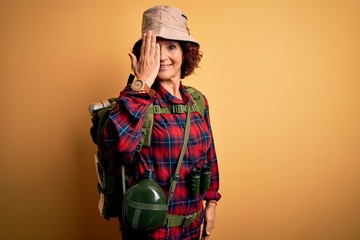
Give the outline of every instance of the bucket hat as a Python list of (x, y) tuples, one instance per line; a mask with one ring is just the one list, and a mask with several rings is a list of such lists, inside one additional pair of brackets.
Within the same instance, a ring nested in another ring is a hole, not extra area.
[(168, 6), (162, 5), (158, 5), (160, 6), (155, 6), (147, 10), (143, 13), (142, 24), (142, 28), (141, 32), (142, 34), (146, 32), (151, 31), (158, 37), (171, 40), (184, 41), (192, 42), (200, 45), (198, 41), (193, 38), (190, 34), (190, 31), (187, 24), (188, 19), (185, 13), (181, 10), (175, 7)]

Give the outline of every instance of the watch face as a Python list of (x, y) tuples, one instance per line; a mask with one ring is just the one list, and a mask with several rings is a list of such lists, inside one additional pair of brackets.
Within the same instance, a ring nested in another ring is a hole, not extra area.
[(134, 80), (132, 84), (132, 89), (135, 91), (139, 91), (144, 88), (143, 87), (144, 84), (142, 80)]

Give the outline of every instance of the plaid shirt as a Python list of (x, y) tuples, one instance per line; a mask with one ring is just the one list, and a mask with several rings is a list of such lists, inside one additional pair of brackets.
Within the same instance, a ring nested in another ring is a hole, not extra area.
[[(219, 181), (218, 166), (209, 117), (208, 103), (205, 98), (206, 108), (204, 117), (196, 112), (191, 114), (191, 121), (189, 139), (180, 171), (180, 179), (177, 183), (173, 199), (169, 204), (168, 214), (189, 215), (203, 208), (203, 200), (219, 200), (222, 196), (218, 193), (219, 185)], [(168, 92), (159, 84), (155, 82), (152, 88), (157, 92), (151, 96), (146, 93), (138, 93), (133, 91), (128, 87), (123, 90), (120, 94), (120, 100), (118, 106), (111, 112), (109, 116), (111, 124), (104, 130), (104, 139), (120, 153), (125, 164), (129, 166), (141, 138), (141, 129), (144, 122), (144, 117), (146, 109), (151, 103), (163, 107), (180, 104), (193, 104), (193, 100), (181, 83), (180, 90), (183, 100), (177, 99)], [(142, 176), (147, 169), (154, 170), (155, 180), (163, 189), (168, 197), (168, 195), (171, 179), (175, 171), (184, 139), (184, 131), (186, 123), (186, 113), (179, 114), (154, 114), (154, 121), (151, 140), (151, 148), (143, 147), (140, 153), (140, 158), (135, 171), (131, 174)], [(186, 228), (181, 227), (161, 228), (155, 231), (147, 233), (147, 236), (137, 236), (138, 239), (198, 239), (200, 232), (200, 228), (203, 218), (203, 213), (196, 221)], [(211, 172), (210, 189), (204, 194), (200, 194), (194, 197), (189, 196), (188, 183), (189, 173), (193, 167), (200, 167), (204, 163), (209, 163), (211, 166)]]

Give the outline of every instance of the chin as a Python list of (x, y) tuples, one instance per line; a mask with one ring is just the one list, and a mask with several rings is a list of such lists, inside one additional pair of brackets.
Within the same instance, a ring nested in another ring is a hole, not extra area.
[(164, 80), (162, 81), (176, 79), (180, 79), (180, 75), (178, 76), (177, 76), (173, 74), (159, 73), (157, 76), (157, 80)]
[(158, 74), (157, 79), (160, 80), (169, 80), (171, 77), (169, 75), (165, 74)]

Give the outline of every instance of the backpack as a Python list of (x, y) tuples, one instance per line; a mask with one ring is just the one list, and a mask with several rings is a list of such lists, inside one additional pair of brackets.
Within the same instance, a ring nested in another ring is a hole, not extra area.
[[(90, 134), (94, 143), (97, 145), (97, 152), (95, 156), (95, 166), (98, 178), (97, 188), (100, 196), (100, 198), (98, 206), (100, 214), (104, 219), (108, 220), (112, 218), (121, 216), (122, 201), (126, 191), (126, 179), (125, 168), (117, 151), (115, 150), (104, 141), (103, 136), (103, 132), (109, 121), (109, 114), (116, 106), (118, 102), (119, 98), (110, 98), (104, 101), (94, 103), (89, 106), (89, 110), (91, 117), (92, 125), (90, 129)], [(137, 147), (139, 153), (142, 147), (151, 147), (151, 135), (152, 131), (154, 114), (173, 113), (183, 113), (185, 110), (183, 105), (174, 105), (171, 107), (162, 108), (158, 105), (151, 104), (146, 111), (144, 124), (141, 131), (142, 135), (141, 141)], [(203, 94), (199, 91), (192, 87), (184, 86), (192, 98), (194, 103), (190, 112), (199, 112), (203, 117), (205, 110), (205, 100)], [(132, 80), (134, 79), (134, 75), (130, 74), (127, 84), (131, 84)]]

